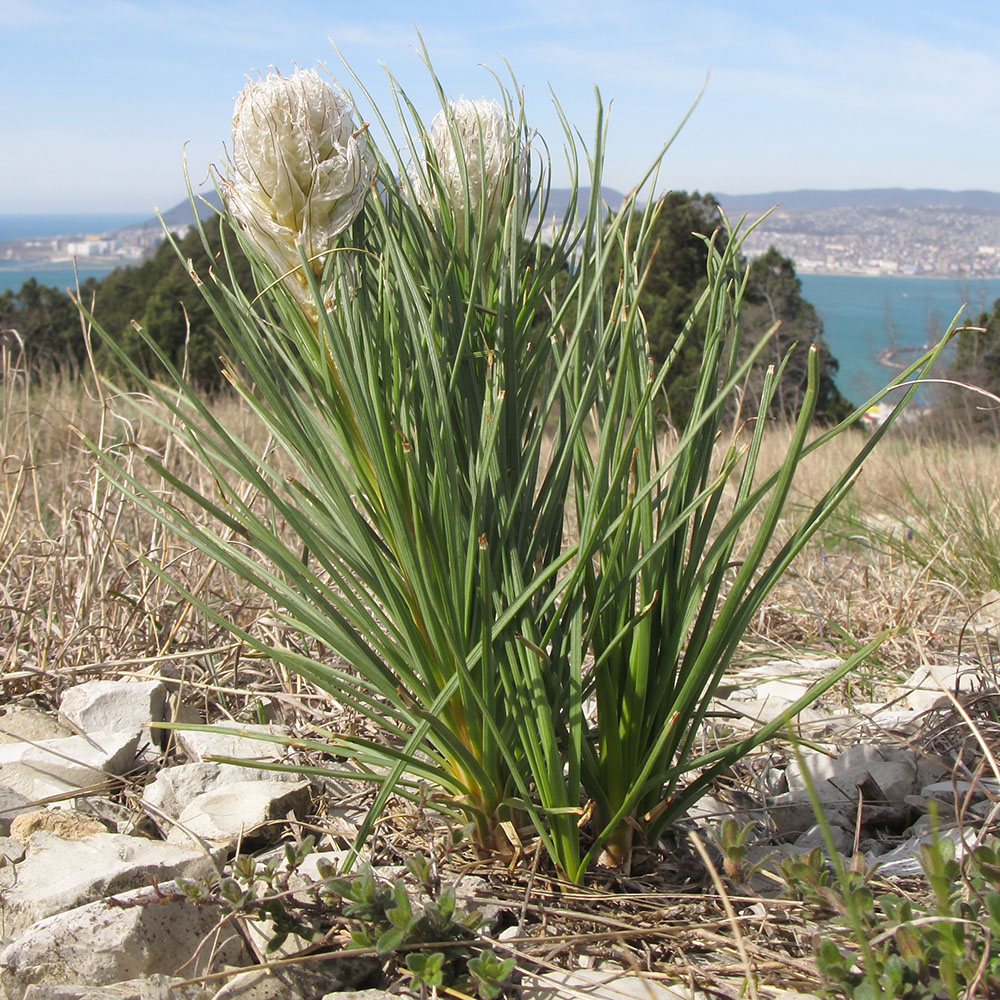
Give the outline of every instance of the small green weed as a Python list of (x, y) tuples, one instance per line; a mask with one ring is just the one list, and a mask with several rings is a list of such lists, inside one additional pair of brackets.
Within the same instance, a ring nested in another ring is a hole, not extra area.
[[(391, 886), (377, 880), (369, 866), (364, 866), (353, 877), (337, 878), (328, 862), (319, 864), (323, 880), (318, 890), (319, 899), (335, 905), (342, 900), (342, 913), (351, 923), (351, 940), (359, 948), (373, 947), (380, 956), (392, 957), (394, 963), (401, 956), (416, 986), (432, 989), (448, 987), (490, 1000), (501, 992), (501, 983), (513, 972), (515, 962), (512, 958), (503, 959), (477, 944), (474, 932), (481, 922), (481, 914), (458, 907), (454, 888), (439, 889), (432, 865), (420, 852), (406, 862), (406, 868), (417, 883), (424, 902), (417, 907), (403, 879), (396, 879)], [(405, 949), (405, 955), (393, 954)]]
[[(815, 849), (810, 855), (784, 862), (781, 870), (792, 895), (816, 910), (818, 916), (844, 917), (843, 934), (826, 934), (817, 949), (817, 964), (827, 983), (823, 995), (864, 1000), (891, 997), (901, 1000), (932, 1000), (1000, 996), (1000, 840), (981, 845), (959, 862), (952, 840), (936, 838), (921, 848), (921, 862), (929, 891), (923, 899), (908, 898), (892, 892), (874, 894), (868, 871), (836, 869)], [(864, 942), (854, 928), (860, 926)]]
[(276, 855), (264, 862), (247, 856), (237, 857), (231, 874), (213, 882), (177, 880), (179, 888), (193, 902), (215, 901), (225, 912), (256, 921), (269, 921), (271, 937), (265, 950), (274, 954), (292, 933), (312, 942), (326, 935), (334, 923), (346, 926), (351, 947), (374, 953), (383, 963), (383, 974), (389, 983), (405, 982), (420, 993), (445, 988), (489, 1000), (499, 995), (514, 966), (514, 958), (502, 958), (478, 943), (476, 932), (482, 914), (459, 907), (453, 887), (440, 888), (433, 864), (419, 852), (405, 863), (414, 886), (397, 877), (391, 884), (377, 877), (368, 864), (349, 877), (338, 877), (333, 865), (321, 858), (319, 865), (320, 880), (303, 892), (290, 890), (290, 877), (314, 848), (313, 838), (307, 838), (299, 845), (286, 844), (284, 857)]
[(723, 870), (726, 877), (735, 881), (746, 880), (753, 872), (745, 868), (744, 862), (750, 836), (755, 831), (757, 824), (750, 822), (742, 825), (731, 816), (722, 822), (713, 836), (723, 857)]

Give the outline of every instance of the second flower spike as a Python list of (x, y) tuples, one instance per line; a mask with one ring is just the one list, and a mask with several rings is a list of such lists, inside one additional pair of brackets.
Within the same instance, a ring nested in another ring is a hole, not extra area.
[[(527, 143), (519, 140), (517, 125), (508, 112), (497, 101), (485, 99), (475, 100), (463, 99), (451, 102), (435, 116), (425, 140), (424, 163), (409, 168), (414, 191), (421, 208), (430, 214), (445, 212), (445, 202), (454, 218), (454, 239), (457, 247), (464, 248), (470, 223), (473, 232), (482, 228), (482, 246), (487, 249), (496, 238), (511, 198), (519, 191), (523, 197), (527, 190), (529, 161)], [(507, 180), (513, 172), (513, 185)]]

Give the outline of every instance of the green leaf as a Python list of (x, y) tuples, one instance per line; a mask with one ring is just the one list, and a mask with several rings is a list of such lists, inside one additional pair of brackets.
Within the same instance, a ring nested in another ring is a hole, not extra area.
[(375, 950), (380, 956), (388, 953), (399, 947), (403, 942), (405, 938), (405, 929), (398, 926), (394, 926), (382, 932), (375, 941)]
[(444, 983), (443, 968), (445, 955), (441, 952), (411, 952), (406, 955), (405, 964), (418, 980), (428, 987), (441, 987)]

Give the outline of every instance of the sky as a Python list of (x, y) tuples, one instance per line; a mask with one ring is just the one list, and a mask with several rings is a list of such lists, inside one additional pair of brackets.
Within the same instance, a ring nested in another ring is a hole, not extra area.
[(562, 132), (551, 94), (588, 145), (595, 130), (595, 85), (611, 112), (604, 183), (624, 192), (637, 183), (705, 86), (700, 102), (665, 158), (658, 182), (663, 189), (739, 194), (808, 188), (923, 187), (1000, 190), (1000, 13), (994, 1), (716, 0), (585, 0), (480, 2), (379, 0), (367, 4), (328, 0), (134, 2), (125, 0), (0, 0), (0, 65), (6, 93), (0, 104), (0, 213), (138, 212), (170, 208), (185, 197), (184, 157), (195, 188), (207, 180), (210, 164), (224, 171), (233, 103), (249, 76), (323, 64), (357, 99), (359, 118), (372, 118), (344, 60), (384, 111), (393, 113), (386, 67), (427, 119), (437, 107), (427, 70), (417, 52), (420, 34), (448, 98), (496, 96), (498, 85), (485, 66), (509, 81), (507, 63), (524, 91), (528, 120), (550, 151), (555, 186), (567, 184)]

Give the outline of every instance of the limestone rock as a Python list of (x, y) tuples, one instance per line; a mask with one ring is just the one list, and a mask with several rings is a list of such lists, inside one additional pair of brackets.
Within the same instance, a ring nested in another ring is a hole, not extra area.
[(12, 820), (18, 815), (24, 812), (31, 811), (35, 806), (34, 800), (30, 797), (0, 783), (0, 836), (6, 837), (9, 833)]
[(904, 695), (911, 708), (921, 713), (929, 711), (937, 707), (947, 707), (951, 704), (945, 691), (958, 692), (974, 690), (979, 686), (978, 670), (963, 667), (957, 663), (920, 666), (900, 687), (900, 693)]
[(15, 935), (35, 922), (115, 893), (150, 884), (153, 879), (164, 880), (179, 877), (193, 879), (210, 875), (214, 870), (213, 859), (202, 851), (183, 846), (107, 833), (96, 834), (84, 840), (67, 840), (46, 832), (37, 832), (31, 837), (26, 857), (13, 872), (10, 868), (0, 868), (0, 910), (6, 935)]
[(962, 780), (938, 781), (924, 786), (921, 790), (919, 798), (911, 796), (910, 803), (925, 808), (929, 808), (929, 799), (954, 807), (957, 801), (963, 803), (973, 803), (988, 797), (995, 802), (1000, 792), (997, 780), (981, 779), (975, 783)]
[(288, 772), (279, 772), (240, 767), (207, 761), (201, 761), (162, 769), (153, 781), (143, 790), (142, 802), (160, 831), (167, 834), (174, 824), (168, 821), (178, 819), (186, 808), (199, 796), (224, 786), (230, 786), (235, 783), (261, 781), (298, 783), (302, 781), (302, 776)]
[(262, 760), (273, 761), (281, 759), (283, 750), (282, 745), (246, 736), (234, 735), (224, 730), (238, 730), (242, 732), (287, 736), (290, 732), (287, 727), (254, 724), (241, 726), (235, 725), (214, 727), (210, 730), (178, 730), (172, 731), (177, 743), (191, 761), (200, 761), (209, 756), (238, 758), (248, 760)]
[(1000, 592), (994, 589), (985, 593), (982, 597), (970, 623), (974, 631), (980, 634), (1000, 633)]
[(323, 880), (320, 870), (320, 862), (324, 861), (332, 865), (337, 871), (347, 856), (348, 852), (341, 850), (333, 851), (314, 851), (305, 857), (293, 876), (290, 884), (294, 887), (300, 888)]
[(42, 831), (48, 832), (66, 840), (81, 840), (93, 835), (107, 832), (107, 828), (97, 820), (86, 814), (70, 809), (41, 809), (19, 814), (11, 823), (11, 836), (25, 844), (32, 834)]
[(0, 837), (0, 867), (10, 864), (17, 864), (25, 857), (25, 848), (23, 843), (10, 837)]
[(72, 687), (65, 692), (60, 702), (60, 715), (83, 732), (142, 730), (142, 742), (148, 743), (153, 736), (158, 742), (165, 731), (159, 729), (152, 734), (148, 727), (150, 722), (165, 721), (166, 685), (160, 680), (135, 681), (95, 680)]
[(167, 843), (190, 844), (193, 837), (232, 847), (251, 832), (256, 840), (276, 841), (282, 825), (270, 821), (283, 819), (291, 810), (299, 817), (306, 812), (311, 801), (310, 784), (307, 780), (291, 784), (286, 781), (239, 781), (213, 789), (195, 798), (180, 814), (177, 825), (168, 834)]
[(859, 788), (874, 781), (886, 803), (903, 803), (907, 795), (914, 794), (920, 786), (920, 775), (917, 755), (911, 751), (885, 746), (863, 744), (851, 747), (834, 758), (819, 752), (803, 753), (801, 762), (794, 760), (785, 771), (789, 792), (805, 792), (806, 786), (802, 771), (804, 766), (812, 776), (820, 802), (843, 804), (853, 806), (857, 804)]
[[(796, 839), (794, 844), (795, 848), (803, 853), (807, 853), (818, 847), (825, 854), (827, 850), (826, 840), (819, 824), (815, 824), (810, 827)], [(854, 837), (852, 833), (840, 825), (831, 824), (829, 830), (836, 851), (840, 854), (849, 857), (853, 852)]]
[[(756, 729), (772, 722), (793, 705), (794, 700), (774, 695), (766, 697), (744, 700), (728, 699), (715, 702), (720, 708), (733, 713), (739, 718), (753, 724)], [(795, 724), (810, 724), (826, 721), (826, 714), (812, 707), (807, 707), (794, 716)]]
[(360, 990), (336, 992), (324, 994), (321, 1000), (397, 1000), (397, 996), (386, 991), (378, 989), (369, 989), (367, 990)]
[[(116, 897), (117, 901), (100, 900), (42, 919), (0, 954), (0, 981), (10, 1000), (25, 1000), (28, 987), (34, 984), (102, 986), (157, 974), (195, 976), (210, 972), (226, 964), (241, 964), (248, 960), (242, 941), (229, 925), (217, 932), (221, 913), (215, 907), (159, 898), (149, 889), (142, 889)], [(199, 947), (207, 939), (209, 946)]]
[(537, 975), (525, 975), (521, 995), (524, 1000), (609, 1000), (705, 1000), (706, 994), (700, 991), (693, 991), (685, 985), (666, 985), (660, 981), (627, 974), (623, 971), (607, 972), (603, 970), (583, 969), (572, 971), (553, 971)]
[[(816, 816), (806, 789), (798, 788), (769, 798), (767, 804), (767, 814), (776, 832), (784, 837), (794, 840), (811, 828), (816, 822)], [(851, 807), (845, 800), (837, 802), (825, 802), (823, 808), (824, 817), (831, 826), (840, 826), (848, 829), (852, 828)]]
[(30, 743), (13, 743), (0, 745), (0, 784), (32, 800), (36, 800), (104, 782), (110, 775), (122, 775), (134, 764), (140, 733), (137, 729), (131, 732), (94, 732), (84, 736), (75, 736)]
[(178, 986), (184, 980), (158, 975), (101, 986), (87, 985), (66, 985), (38, 984), (29, 985), (24, 994), (24, 1000), (203, 1000), (206, 994), (199, 985)]

